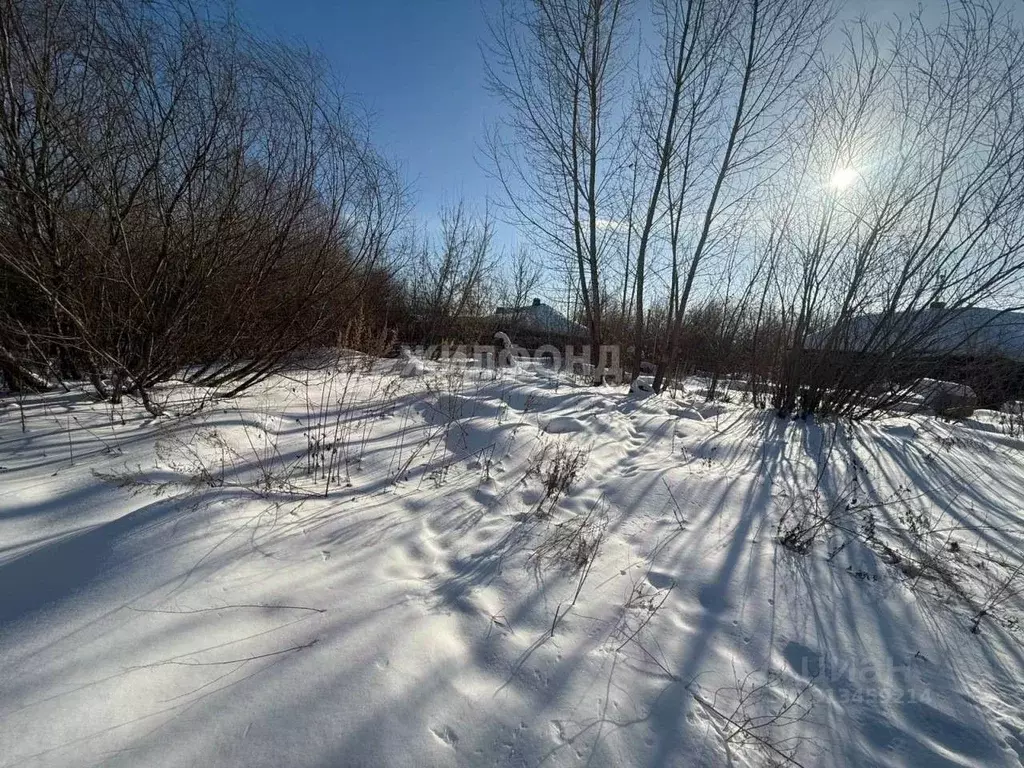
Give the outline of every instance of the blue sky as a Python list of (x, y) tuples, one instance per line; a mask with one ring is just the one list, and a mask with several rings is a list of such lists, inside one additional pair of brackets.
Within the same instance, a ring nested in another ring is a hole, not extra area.
[[(497, 10), (497, 0), (236, 0), (240, 17), (267, 35), (305, 43), (324, 54), (349, 93), (357, 97), (373, 116), (374, 137), (378, 145), (402, 164), (407, 179), (413, 186), (416, 223), (432, 224), (441, 205), (462, 198), (482, 211), (489, 195), (500, 199), (501, 190), (480, 166), (479, 146), (487, 123), (497, 118), (500, 108), (486, 91), (480, 45), (488, 36), (486, 15)], [(913, 9), (917, 0), (843, 0), (843, 16), (887, 18), (895, 11)], [(508, 250), (516, 241), (514, 228), (499, 224), (496, 244)], [(922, 0), (925, 8), (941, 0)]]
[[(479, 42), (487, 37), (484, 0), (238, 0), (237, 8), (241, 17), (268, 35), (289, 40), (301, 40), (324, 53), (347, 90), (372, 112), (376, 143), (403, 164), (408, 179), (414, 186), (417, 218), (428, 221), (442, 203), (462, 196), (482, 209), (488, 192), (497, 192), (477, 162), (477, 150), (487, 120), (495, 117), (495, 104), (486, 91)], [(504, 227), (500, 238), (508, 243), (512, 232)]]

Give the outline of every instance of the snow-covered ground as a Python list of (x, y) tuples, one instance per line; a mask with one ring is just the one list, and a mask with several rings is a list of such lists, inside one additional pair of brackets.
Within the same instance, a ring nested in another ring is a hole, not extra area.
[(1024, 532), (1024, 446), (992, 412), (956, 424), (921, 415), (850, 425), (783, 420), (738, 403), (708, 405), (687, 391), (673, 397), (630, 395), (627, 387), (579, 387), (544, 370), (466, 371), (420, 364), (416, 376), (398, 376), (389, 362), (275, 378), (234, 401), (209, 402), (197, 412), (180, 388), (158, 393), (176, 417), (153, 419), (138, 407), (93, 403), (83, 391), (0, 402), (0, 766), (270, 766), (763, 766), (1018, 766), (1024, 759), (1024, 636), (1021, 632)]

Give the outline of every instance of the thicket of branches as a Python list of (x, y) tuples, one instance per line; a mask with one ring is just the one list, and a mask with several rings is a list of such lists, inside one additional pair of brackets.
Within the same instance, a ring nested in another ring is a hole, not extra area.
[(100, 395), (116, 399), (129, 392), (144, 398), (151, 386), (176, 374), (229, 395), (269, 374), (312, 345), (329, 342), (355, 315), (381, 312), (379, 299), (392, 282), (386, 248), (404, 213), (403, 189), (395, 169), (371, 145), (364, 120), (340, 95), (320, 60), (306, 51), (258, 39), (215, 5), (127, 0), (1, 0), (0, 5), (0, 371), (11, 387), (41, 387), (59, 380), (89, 378)]
[[(750, 378), (756, 399), (787, 412), (827, 411), (857, 417), (879, 406), (881, 386), (926, 342), (954, 325), (963, 310), (984, 305), (1006, 310), (1018, 307), (1024, 263), (1024, 47), (1019, 14), (986, 0), (963, 0), (880, 21), (844, 20), (840, 6), (825, 0), (534, 0), (506, 4), (492, 25), (489, 79), (510, 115), (491, 134), (488, 153), (495, 176), (508, 190), (508, 216), (529, 230), (573, 284), (594, 343), (628, 343), (635, 372), (645, 359), (658, 363), (656, 390), (693, 367)], [(875, 316), (867, 331), (857, 318)]]

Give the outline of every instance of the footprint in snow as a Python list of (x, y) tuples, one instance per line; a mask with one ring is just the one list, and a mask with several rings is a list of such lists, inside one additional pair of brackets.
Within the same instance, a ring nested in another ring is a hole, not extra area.
[(550, 434), (571, 434), (581, 432), (586, 428), (583, 422), (576, 418), (565, 416), (551, 418), (546, 425), (546, 431)]
[(444, 725), (440, 727), (432, 727), (431, 730), (435, 737), (454, 749), (459, 741), (458, 737), (455, 731), (448, 725)]
[(783, 656), (792, 671), (797, 674), (807, 679), (817, 677), (823, 670), (822, 658), (819, 653), (805, 645), (795, 641), (789, 641), (783, 651)]
[(652, 571), (647, 574), (647, 579), (650, 584), (657, 589), (670, 589), (675, 585), (675, 581), (669, 575), (655, 571)]

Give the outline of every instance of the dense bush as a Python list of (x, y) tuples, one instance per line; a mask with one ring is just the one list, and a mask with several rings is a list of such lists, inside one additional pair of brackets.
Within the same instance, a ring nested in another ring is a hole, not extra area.
[(194, 382), (236, 391), (277, 369), (297, 353), (338, 333), (355, 314), (382, 315), (378, 300), (389, 280), (387, 245), (404, 212), (403, 190), (395, 170), (369, 143), (360, 114), (340, 96), (320, 60), (306, 52), (260, 40), (215, 7), (194, 8), (187, 0), (155, 4), (121, 0), (2, 0), (0, 11), (0, 370), (11, 387), (40, 386), (59, 379), (91, 377), (99, 394), (117, 399), (124, 391), (140, 393), (184, 369)]

